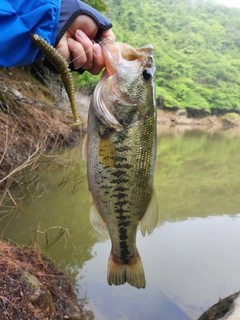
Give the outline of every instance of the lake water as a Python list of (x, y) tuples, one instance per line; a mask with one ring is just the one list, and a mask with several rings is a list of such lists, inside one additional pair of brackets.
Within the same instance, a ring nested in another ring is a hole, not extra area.
[(159, 206), (159, 223), (152, 235), (144, 238), (137, 233), (137, 245), (143, 262), (147, 284), (146, 288), (138, 290), (126, 284), (118, 287), (108, 285), (106, 280), (108, 259), (111, 245), (107, 235), (101, 235), (94, 230), (89, 221), (89, 211), (91, 204), (91, 196), (88, 190), (85, 164), (81, 159), (81, 148), (64, 151), (60, 157), (48, 155), (39, 169), (25, 174), (29, 185), (21, 190), (11, 190), (15, 197), (24, 197), (20, 202), (20, 209), (13, 215), (1, 215), (0, 231), (2, 235), (20, 244), (32, 244), (37, 245), (48, 254), (63, 271), (71, 275), (74, 280), (79, 298), (84, 307), (85, 319), (108, 320), (168, 320), (195, 320), (208, 308), (222, 298), (240, 290), (239, 273), (240, 257), (239, 253), (240, 241), (240, 136), (229, 131), (221, 132), (203, 132), (199, 130), (166, 129), (159, 131), (157, 158), (155, 174), (155, 183)]

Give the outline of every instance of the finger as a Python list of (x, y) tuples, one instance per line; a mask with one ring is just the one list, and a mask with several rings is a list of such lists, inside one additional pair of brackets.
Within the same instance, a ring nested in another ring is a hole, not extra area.
[(59, 42), (56, 47), (56, 48), (59, 52), (65, 59), (67, 61), (69, 61), (71, 57), (71, 52), (69, 51), (67, 38), (65, 35)]
[(75, 19), (69, 28), (69, 31), (74, 35), (76, 30), (80, 29), (81, 30), (91, 39), (95, 39), (94, 38), (98, 30), (98, 28), (96, 22), (95, 23), (94, 19), (87, 15), (82, 14), (75, 18)]
[(95, 75), (99, 74), (101, 70), (102, 70), (105, 65), (104, 56), (103, 58), (102, 50), (99, 44), (94, 44), (93, 49), (93, 61), (94, 63), (92, 68), (88, 70), (91, 74)]
[(93, 66), (93, 44), (92, 42), (86, 35), (83, 31), (78, 29), (77, 31), (76, 29), (75, 37), (78, 42), (80, 42), (85, 52), (86, 57), (87, 59), (86, 63), (81, 67), (84, 69), (91, 69)]
[(104, 30), (101, 35), (101, 38), (108, 38), (114, 41), (115, 41), (115, 36), (112, 30), (110, 29), (106, 30)]
[(77, 69), (78, 69), (82, 67), (87, 61), (87, 57), (85, 51), (85, 50), (81, 44), (77, 41), (73, 40), (72, 38), (68, 38), (68, 47), (71, 53), (71, 61), (67, 61), (70, 62), (72, 62), (73, 60), (74, 68)]

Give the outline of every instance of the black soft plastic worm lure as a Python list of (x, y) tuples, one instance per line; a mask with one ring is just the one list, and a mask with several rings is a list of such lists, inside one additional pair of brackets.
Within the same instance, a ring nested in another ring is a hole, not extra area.
[(43, 38), (40, 36), (36, 34), (32, 34), (31, 39), (32, 42), (41, 50), (44, 55), (52, 64), (60, 75), (61, 78), (64, 86), (69, 98), (73, 116), (75, 123), (72, 125), (76, 125), (81, 123), (81, 122), (77, 114), (76, 108), (75, 97), (75, 93), (74, 89), (73, 78), (69, 68), (68, 69), (68, 64), (67, 62), (61, 54), (49, 43)]

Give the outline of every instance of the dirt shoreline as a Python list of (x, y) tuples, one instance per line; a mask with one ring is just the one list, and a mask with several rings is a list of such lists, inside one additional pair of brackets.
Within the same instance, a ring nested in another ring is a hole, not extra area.
[(71, 319), (76, 320), (81, 319), (81, 313), (80, 308), (77, 303), (77, 299), (72, 287), (70, 279), (57, 269), (51, 261), (37, 251), (30, 247), (22, 248), (11, 245), (0, 240), (0, 319), (16, 320), (35, 319), (43, 320), (52, 319)]

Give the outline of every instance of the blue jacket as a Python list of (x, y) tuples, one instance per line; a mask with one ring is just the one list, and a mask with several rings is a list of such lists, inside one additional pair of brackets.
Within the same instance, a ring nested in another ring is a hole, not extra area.
[(36, 33), (42, 37), (54, 46), (57, 44), (70, 25), (77, 16), (81, 14), (86, 14), (92, 17), (96, 22), (99, 28), (97, 36), (98, 38), (103, 30), (112, 28), (112, 24), (96, 10), (82, 2), (78, 0), (0, 0), (0, 67), (23, 66), (31, 63), (44, 57), (39, 50), (31, 41), (31, 34)]
[(60, 7), (61, 3), (60, 0), (2, 0), (0, 6), (0, 66), (5, 67), (30, 64), (35, 60), (42, 58), (42, 54), (36, 46), (32, 44), (30, 38), (32, 33), (36, 33), (46, 39), (50, 43), (54, 45), (58, 28), (58, 24), (60, 15)]

